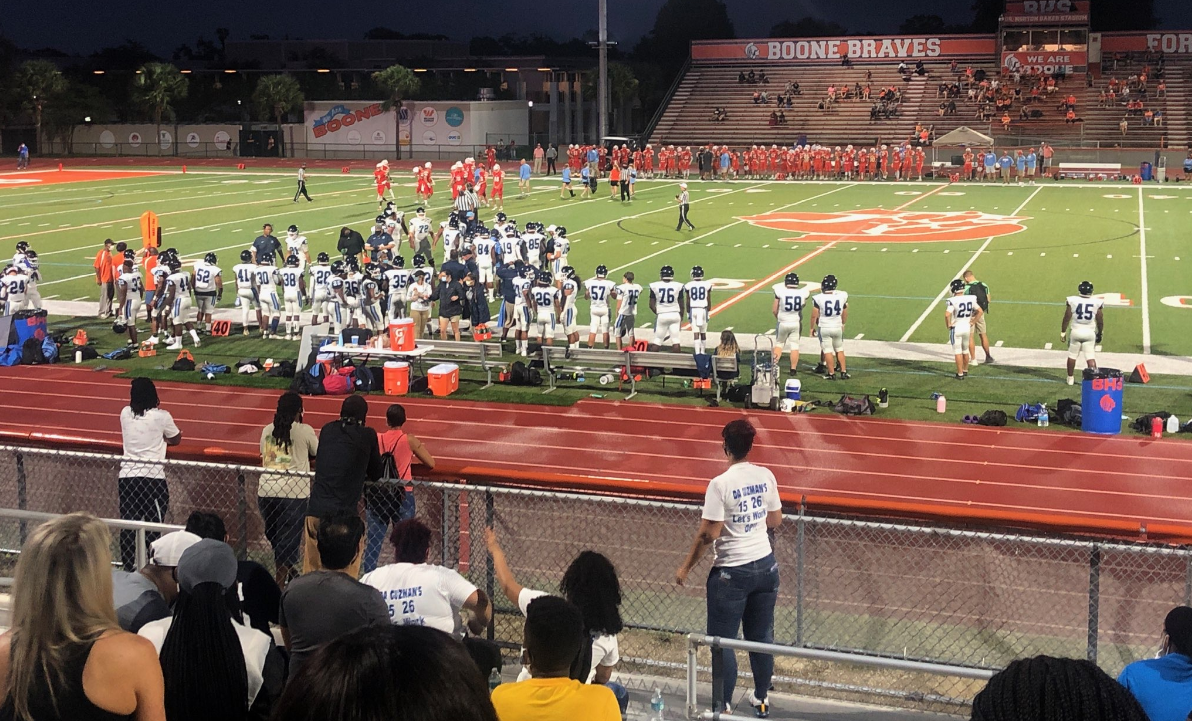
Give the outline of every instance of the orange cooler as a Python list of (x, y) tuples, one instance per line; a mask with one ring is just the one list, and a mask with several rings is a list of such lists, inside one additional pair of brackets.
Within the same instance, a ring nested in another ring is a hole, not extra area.
[(428, 372), (428, 385), (434, 396), (447, 396), (459, 389), (459, 369), (457, 364), (440, 364), (430, 368)]
[(400, 319), (391, 322), (389, 326), (390, 348), (396, 351), (412, 351), (415, 347), (414, 321), (411, 319)]
[(406, 395), (408, 391), (409, 379), (409, 371), (410, 367), (408, 363), (389, 361), (384, 364), (383, 372), (384, 384), (384, 393), (387, 395)]

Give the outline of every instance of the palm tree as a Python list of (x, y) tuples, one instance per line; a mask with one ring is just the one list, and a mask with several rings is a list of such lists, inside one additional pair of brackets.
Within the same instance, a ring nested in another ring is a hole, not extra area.
[[(273, 118), (278, 126), (279, 140), (282, 136), (281, 129), (283, 117), (289, 112), (304, 103), (304, 96), (297, 80), (292, 76), (281, 74), (264, 76), (260, 78), (253, 93), (253, 100), (259, 113), (263, 116)], [(286, 151), (282, 143), (282, 155)]]
[[(609, 96), (609, 107), (615, 110), (615, 123), (610, 123), (610, 127), (615, 127), (615, 131), (626, 135), (629, 130), (627, 107), (636, 98), (639, 88), (639, 82), (630, 66), (620, 62), (608, 62), (607, 79)], [(596, 99), (598, 94), (598, 77), (596, 73), (588, 73), (585, 78), (583, 92), (586, 99)]]
[(419, 78), (409, 68), (395, 64), (372, 74), (372, 80), (387, 92), (388, 98), (382, 105), (384, 112), (393, 111), (395, 124), (395, 136), (396, 158), (400, 159), (401, 155), (400, 146), (400, 112), (404, 99), (418, 90), (420, 86)]
[(174, 116), (173, 103), (177, 100), (185, 97), (188, 93), (188, 80), (174, 65), (168, 63), (150, 62), (141, 67), (137, 72), (134, 82), (134, 95), (143, 107), (151, 110), (156, 128), (156, 144), (160, 155), (161, 126), (163, 115)]
[(66, 87), (66, 81), (59, 69), (51, 62), (43, 60), (31, 60), (22, 64), (18, 70), (13, 84), (16, 94), (16, 98), (24, 110), (33, 114), (37, 142), (40, 150), (42, 143), (42, 125), (43, 115), (47, 102), (53, 102), (55, 96), (64, 91)]

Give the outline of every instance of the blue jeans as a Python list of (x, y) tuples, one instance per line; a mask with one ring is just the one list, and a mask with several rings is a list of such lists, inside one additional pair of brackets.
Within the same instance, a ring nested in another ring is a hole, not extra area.
[[(775, 557), (773, 553), (761, 559), (741, 566), (712, 568), (707, 579), (707, 634), (735, 640), (743, 626), (745, 640), (764, 643), (773, 643), (774, 613), (779, 585), (779, 570)], [(755, 694), (758, 699), (765, 699), (770, 686), (774, 667), (773, 655), (750, 652), (749, 659), (754, 678)], [(724, 673), (723, 688), (725, 703), (731, 704), (737, 676), (737, 661), (733, 650), (721, 649)]]
[(376, 569), (380, 554), (391, 524), (415, 517), (416, 507), (413, 491), (404, 493), (399, 507), (395, 508), (386, 503), (369, 503), (366, 496), (366, 542), (362, 567), (364, 574)]
[(629, 692), (624, 686), (616, 682), (610, 681), (603, 685), (613, 691), (618, 703), (622, 720), (626, 717), (627, 708), (630, 700)]

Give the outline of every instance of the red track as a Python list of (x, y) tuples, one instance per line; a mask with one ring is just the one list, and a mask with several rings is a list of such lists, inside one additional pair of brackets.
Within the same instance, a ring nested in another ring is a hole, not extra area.
[[(948, 519), (1187, 541), (1192, 540), (1192, 443), (1131, 437), (1112, 437), (820, 415), (751, 414), (760, 431), (754, 460), (775, 470), (784, 498), (792, 505), (805, 498), (809, 508)], [(496, 480), (633, 492), (640, 495), (701, 498), (707, 480), (723, 468), (718, 430), (729, 420), (743, 416), (745, 411), (586, 400), (570, 408), (483, 403), (403, 396), (411, 420), (410, 431), (425, 439), (440, 463), (435, 475), (472, 481)], [(37, 409), (37, 430), (11, 412), (0, 423), (0, 435), (75, 447), (119, 451), (118, 410), (127, 403), (127, 382), (107, 373), (66, 367), (17, 367), (0, 369), (0, 390), (9, 408)], [(183, 383), (158, 383), (164, 407), (172, 412), (185, 436), (177, 457), (256, 463), (260, 429), (270, 421), (278, 392)], [(341, 398), (306, 398), (306, 421), (317, 427), (336, 416)], [(371, 396), (370, 424), (382, 426), (386, 396)]]

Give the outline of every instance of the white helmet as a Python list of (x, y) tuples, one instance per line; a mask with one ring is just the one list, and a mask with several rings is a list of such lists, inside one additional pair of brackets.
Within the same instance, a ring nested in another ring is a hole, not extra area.
[(388, 159), (383, 159), (380, 164), (383, 166), (388, 167), (389, 163)]
[(432, 163), (429, 161), (427, 161), (424, 165), (425, 168), (429, 169), (432, 167)]
[(500, 167), (499, 163), (494, 163), (493, 167), (492, 168), (493, 171), (500, 171)]

